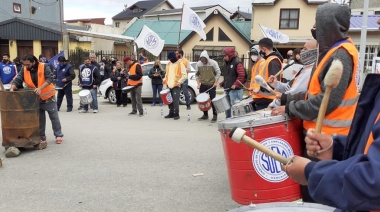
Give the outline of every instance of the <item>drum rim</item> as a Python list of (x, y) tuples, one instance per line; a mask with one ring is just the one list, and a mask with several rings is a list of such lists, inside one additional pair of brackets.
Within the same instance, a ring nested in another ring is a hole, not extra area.
[[(254, 119), (250, 118), (249, 117), (256, 114), (251, 114), (235, 117), (234, 117), (224, 120), (218, 122), (218, 129), (221, 130), (225, 130), (232, 129), (235, 127), (243, 128), (263, 126), (269, 124), (274, 124), (283, 122), (288, 120), (292, 120), (286, 115), (274, 116), (266, 117), (262, 117), (260, 113), (256, 113), (259, 117), (258, 119), (252, 118)], [(241, 122), (237, 122), (238, 118), (243, 120)]]
[(230, 212), (240, 212), (247, 211), (245, 212), (254, 211), (260, 209), (278, 208), (282, 207), (283, 208), (302, 208), (317, 209), (329, 211), (335, 211), (336, 208), (334, 208), (330, 206), (325, 205), (316, 203), (296, 202), (273, 202), (269, 203), (253, 204), (245, 206), (230, 210)]

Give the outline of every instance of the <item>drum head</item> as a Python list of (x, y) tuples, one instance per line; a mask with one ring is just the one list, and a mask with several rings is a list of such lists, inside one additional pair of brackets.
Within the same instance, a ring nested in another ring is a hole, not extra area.
[(217, 101), (221, 99), (226, 97), (226, 95), (224, 94), (222, 95), (216, 95), (215, 98), (212, 99), (212, 101)]
[(90, 90), (81, 90), (78, 95), (81, 96), (86, 96), (90, 94)]
[(170, 92), (170, 90), (169, 89), (165, 89), (161, 91), (160, 94), (165, 94)]
[(203, 93), (199, 94), (196, 98), (197, 102), (204, 102), (208, 100), (209, 99), (209, 95), (206, 93)]
[(218, 129), (221, 130), (233, 129), (234, 127), (245, 128), (250, 127), (254, 127), (283, 122), (288, 119), (290, 119), (285, 115), (277, 116), (263, 117), (263, 115), (259, 112), (255, 112), (257, 113), (249, 114), (243, 116), (231, 118), (221, 121), (218, 122)]
[(275, 202), (273, 203), (253, 204), (228, 211), (231, 212), (275, 212), (279, 211), (284, 212), (331, 212), (335, 210), (335, 208), (319, 204), (314, 203), (292, 202)]

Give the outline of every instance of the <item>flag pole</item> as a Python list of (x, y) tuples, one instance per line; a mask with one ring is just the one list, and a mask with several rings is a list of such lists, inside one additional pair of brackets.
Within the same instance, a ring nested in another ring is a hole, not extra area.
[(184, 4), (183, 2), (182, 9), (181, 18), (180, 22), (180, 26), (178, 36), (178, 43), (177, 47), (179, 50), (180, 46), (180, 36), (182, 24), (183, 12)]
[[(262, 32), (266, 38), (268, 38), (267, 34), (265, 32), (262, 28), (260, 24), (258, 24)], [(275, 46), (274, 47), (274, 48), (281, 58), (282, 62), (284, 59), (281, 54)]]

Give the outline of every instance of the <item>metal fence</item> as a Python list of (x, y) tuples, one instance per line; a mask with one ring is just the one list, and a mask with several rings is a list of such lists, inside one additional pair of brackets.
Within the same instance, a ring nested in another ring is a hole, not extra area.
[(101, 50), (97, 51), (91, 50), (83, 50), (79, 48), (78, 48), (74, 50), (70, 50), (68, 56), (68, 60), (70, 60), (71, 64), (75, 68), (79, 68), (79, 66), (84, 63), (83, 62), (84, 58), (88, 58), (91, 53), (95, 54), (96, 56), (96, 61), (100, 62), (104, 56), (107, 59), (115, 58), (118, 60), (122, 60), (125, 56), (133, 54), (131, 52), (123, 51), (105, 51)]

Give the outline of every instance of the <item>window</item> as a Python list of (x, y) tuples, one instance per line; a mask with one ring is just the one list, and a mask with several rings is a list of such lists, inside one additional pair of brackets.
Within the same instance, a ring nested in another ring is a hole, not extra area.
[(219, 27), (219, 34), (218, 41), (231, 41), (231, 40)]
[(380, 15), (380, 11), (375, 11), (374, 15), (375, 14), (376, 15)]
[(120, 22), (115, 22), (115, 27), (118, 28), (120, 27)]
[(21, 13), (21, 4), (17, 3), (13, 3), (13, 12), (16, 13)]
[(134, 7), (132, 12), (134, 13), (143, 12), (141, 11), (143, 10), (138, 7)]
[(214, 28), (212, 28), (206, 35), (206, 41), (213, 41)]
[(281, 9), (280, 12), (280, 24), (279, 28), (282, 29), (298, 29), (299, 27), (299, 16), (300, 10), (298, 9)]

